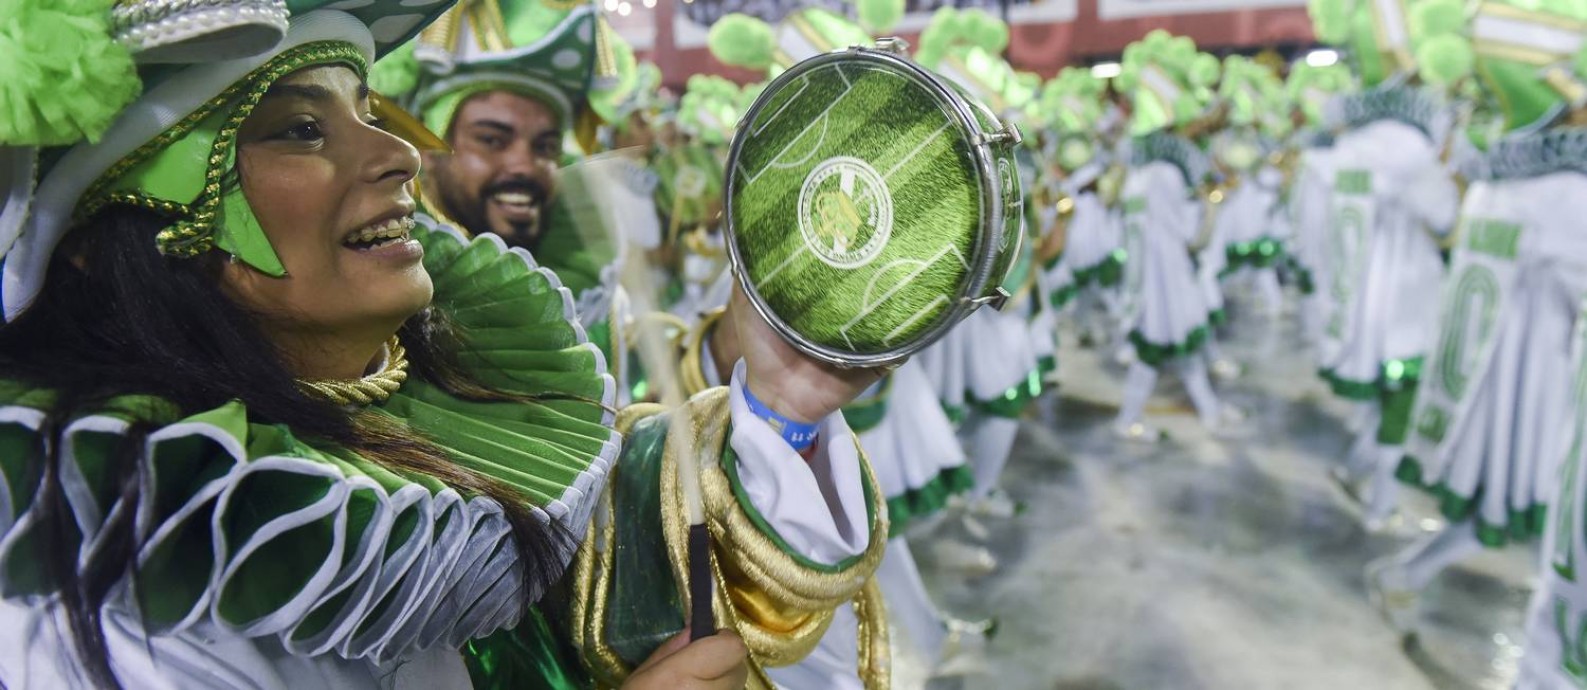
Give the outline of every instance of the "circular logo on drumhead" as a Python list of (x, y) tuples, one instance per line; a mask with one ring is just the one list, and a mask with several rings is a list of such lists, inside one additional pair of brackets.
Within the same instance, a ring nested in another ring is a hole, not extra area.
[(800, 229), (806, 246), (822, 261), (836, 268), (850, 269), (862, 266), (875, 259), (889, 239), (893, 221), (893, 211), (890, 193), (883, 178), (865, 161), (851, 157), (835, 157), (818, 164), (805, 179), (799, 196), (798, 215)]
[(708, 179), (705, 173), (698, 167), (691, 165), (684, 165), (678, 169), (675, 178), (675, 184), (678, 194), (685, 198), (696, 198), (702, 195), (705, 190)]

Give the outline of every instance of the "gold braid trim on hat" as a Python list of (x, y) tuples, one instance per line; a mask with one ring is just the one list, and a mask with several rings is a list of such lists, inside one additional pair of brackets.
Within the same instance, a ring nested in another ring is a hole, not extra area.
[(362, 406), (384, 401), (397, 391), (408, 376), (408, 362), (405, 349), (394, 335), (386, 344), (387, 352), (386, 360), (380, 371), (356, 380), (325, 380), (315, 381), (297, 380), (299, 386), (306, 394), (340, 405), (351, 405)]

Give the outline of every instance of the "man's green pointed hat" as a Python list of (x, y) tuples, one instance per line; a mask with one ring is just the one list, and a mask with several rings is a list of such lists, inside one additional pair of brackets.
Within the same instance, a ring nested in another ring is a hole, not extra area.
[[(445, 137), (458, 107), (471, 96), (490, 91), (507, 91), (533, 98), (551, 108), (563, 129), (583, 135), (593, 135), (591, 96), (598, 100), (622, 86), (624, 55), (631, 57), (593, 3), (582, 0), (526, 0), (518, 3), (499, 0), (465, 0), (422, 32), (408, 54), (393, 55), (389, 72), (394, 78), (380, 81), (424, 120), (426, 127)], [(377, 67), (377, 74), (388, 70), (384, 63)]]

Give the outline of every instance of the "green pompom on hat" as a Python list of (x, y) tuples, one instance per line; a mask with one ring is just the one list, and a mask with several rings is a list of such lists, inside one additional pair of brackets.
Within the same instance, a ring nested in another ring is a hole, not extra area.
[(856, 14), (862, 27), (873, 34), (881, 35), (891, 31), (904, 16), (906, 9), (906, 3), (902, 0), (855, 0)]
[(942, 61), (975, 48), (993, 55), (1000, 54), (1008, 44), (1008, 27), (995, 17), (980, 9), (959, 10), (952, 7), (942, 7), (935, 12), (927, 26), (922, 30), (914, 58), (918, 63), (930, 69), (936, 69)]
[(1323, 66), (1313, 66), (1301, 60), (1291, 67), (1285, 86), (1289, 99), (1299, 107), (1309, 126), (1318, 127), (1323, 124), (1325, 107), (1329, 99), (1335, 95), (1353, 90), (1355, 81), (1347, 66), (1341, 63)]
[(1007, 24), (980, 9), (958, 10), (945, 6), (936, 12), (921, 34), (914, 58), (917, 63), (942, 75), (982, 101), (999, 115), (1017, 114), (1036, 97), (1039, 85), (1026, 77), (1020, 77), (1001, 56), (1009, 37)]
[(776, 43), (775, 32), (771, 25), (761, 19), (741, 13), (731, 13), (722, 17), (709, 29), (707, 44), (712, 56), (724, 64), (756, 70), (766, 70), (775, 63)]
[(1210, 87), (1215, 83), (1221, 66), (1215, 57), (1198, 52), (1193, 41), (1186, 37), (1177, 37), (1160, 30), (1154, 30), (1141, 40), (1127, 46), (1124, 53), (1119, 85), (1124, 91), (1134, 93), (1130, 132), (1137, 136), (1189, 122), (1203, 112), (1211, 95)]
[(766, 70), (768, 77), (773, 77), (794, 64), (813, 56), (858, 45), (868, 46), (874, 43), (874, 33), (889, 30), (903, 16), (904, 6), (902, 0), (859, 0), (854, 7), (856, 19), (823, 7), (807, 7), (791, 12), (774, 26), (760, 19), (740, 13), (728, 14), (712, 25), (706, 41), (714, 57), (725, 64), (757, 70)]
[(1062, 70), (1042, 88), (1037, 109), (1043, 123), (1056, 129), (1061, 133), (1089, 133), (1104, 114), (1100, 99), (1106, 83), (1091, 74), (1089, 68), (1069, 67)]
[(1448, 89), (1473, 73), (1474, 54), (1471, 42), (1463, 33), (1468, 21), (1463, 5), (1459, 0), (1422, 0), (1412, 7), (1409, 17), (1410, 32), (1418, 73), (1427, 83)]
[(124, 107), (140, 94), (141, 84), (130, 51), (111, 36), (108, 25), (110, 0), (11, 0), (13, 15), (0, 23), (0, 87), (0, 141), (10, 145), (55, 146), (97, 139)]

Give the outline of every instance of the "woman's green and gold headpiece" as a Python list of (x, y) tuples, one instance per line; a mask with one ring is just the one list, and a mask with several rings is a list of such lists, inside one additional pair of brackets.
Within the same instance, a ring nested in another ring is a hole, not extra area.
[(221, 249), (267, 275), (282, 276), (285, 271), (235, 181), (236, 131), (275, 79), (313, 64), (343, 63), (361, 72), (378, 56), (408, 38), (448, 7), (452, 0), (372, 0), (349, 9), (329, 9), (335, 0), (209, 0), (200, 4), (150, 0), (20, 0), (9, 5), (19, 16), (0, 18), (0, 45), (17, 46), (0, 70), (0, 158), (11, 184), (0, 220), (0, 256), (5, 259), (0, 294), (8, 320), (22, 312), (37, 293), (55, 246), (71, 227), (108, 204), (123, 203), (155, 209), (173, 221), (151, 241), (169, 256), (190, 257)]

